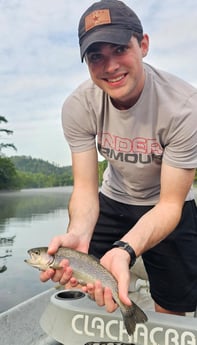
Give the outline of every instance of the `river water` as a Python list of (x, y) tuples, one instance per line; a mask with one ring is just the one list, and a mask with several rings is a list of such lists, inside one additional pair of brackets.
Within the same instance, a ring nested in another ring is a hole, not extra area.
[(51, 281), (46, 283), (41, 283), (39, 279), (39, 271), (30, 267), (24, 261), (28, 256), (26, 251), (30, 248), (38, 246), (47, 246), (51, 238), (58, 234), (63, 233), (67, 227), (68, 223), (68, 213), (67, 209), (68, 201), (73, 187), (60, 187), (56, 188), (25, 190), (16, 192), (0, 193), (0, 313), (31, 297), (55, 285)]
[[(72, 187), (59, 187), (57, 188), (23, 190), (18, 192), (0, 193), (0, 313), (33, 296), (53, 286), (54, 282), (41, 283), (39, 279), (39, 271), (24, 263), (24, 259), (28, 258), (27, 251), (30, 248), (40, 246), (47, 246), (53, 236), (61, 234), (66, 230), (68, 223), (68, 213), (67, 208), (69, 199), (72, 191)], [(197, 189), (195, 189), (195, 196), (197, 201)]]

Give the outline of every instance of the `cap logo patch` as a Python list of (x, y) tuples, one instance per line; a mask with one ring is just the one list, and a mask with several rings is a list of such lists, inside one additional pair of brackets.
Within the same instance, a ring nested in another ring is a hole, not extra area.
[(85, 21), (85, 28), (86, 32), (95, 27), (96, 26), (102, 25), (105, 24), (110, 24), (111, 22), (110, 12), (109, 9), (102, 9), (104, 10), (100, 10), (94, 11), (88, 15), (86, 16)]

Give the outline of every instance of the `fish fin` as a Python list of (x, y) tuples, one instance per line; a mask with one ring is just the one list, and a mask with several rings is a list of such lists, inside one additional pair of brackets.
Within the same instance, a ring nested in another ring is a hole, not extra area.
[(135, 330), (136, 326), (136, 324), (146, 322), (148, 319), (145, 313), (132, 301), (132, 305), (130, 307), (122, 308), (121, 307), (121, 311), (126, 329), (129, 335), (133, 334)]

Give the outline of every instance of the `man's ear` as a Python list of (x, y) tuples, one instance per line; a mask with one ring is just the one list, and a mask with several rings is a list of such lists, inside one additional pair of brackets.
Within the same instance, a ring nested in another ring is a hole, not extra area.
[(144, 33), (143, 38), (141, 42), (141, 46), (142, 56), (143, 57), (147, 56), (149, 48), (149, 37), (146, 33), (145, 35)]

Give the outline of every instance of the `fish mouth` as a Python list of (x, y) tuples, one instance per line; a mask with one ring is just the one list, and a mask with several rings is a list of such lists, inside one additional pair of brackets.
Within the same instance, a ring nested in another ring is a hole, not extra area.
[(31, 258), (29, 259), (25, 259), (24, 262), (32, 266), (32, 267), (39, 268), (40, 268), (41, 264), (37, 263), (33, 260)]

